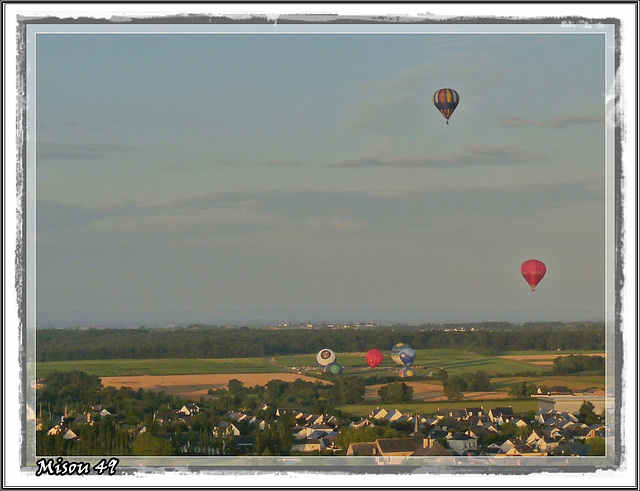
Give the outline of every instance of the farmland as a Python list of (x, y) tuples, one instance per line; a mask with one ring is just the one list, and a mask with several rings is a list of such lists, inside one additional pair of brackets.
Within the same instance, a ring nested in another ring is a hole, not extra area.
[[(158, 375), (167, 375), (248, 373), (291, 372), (294, 368), (309, 367), (313, 371), (318, 372), (314, 354), (254, 358), (146, 359), (82, 360), (41, 362), (37, 363), (37, 377), (42, 378), (52, 371), (82, 370), (91, 375), (106, 376)], [(488, 356), (458, 350), (436, 349), (418, 349), (416, 353), (416, 361), (413, 367), (423, 376), (443, 368), (450, 374), (460, 374), (465, 372), (483, 370), (492, 376), (530, 372), (542, 375), (549, 367), (539, 366), (525, 359), (510, 359), (498, 356)], [(345, 368), (345, 374), (360, 375), (379, 373), (396, 373), (399, 367), (387, 355), (379, 367), (372, 370), (365, 364), (365, 352), (339, 353), (338, 362)]]
[[(522, 383), (553, 386), (562, 385), (577, 391), (592, 387), (604, 388), (604, 377), (593, 375), (550, 375), (548, 365), (539, 365), (541, 361), (548, 362), (560, 355), (555, 352), (508, 352), (501, 356), (489, 356), (458, 350), (436, 349), (418, 349), (414, 366), (419, 375), (417, 379), (396, 379), (399, 366), (386, 356), (381, 365), (373, 369), (366, 365), (363, 352), (338, 353), (338, 361), (344, 368), (344, 375), (363, 377), (385, 377), (404, 382), (413, 388), (413, 402), (397, 407), (402, 411), (416, 411), (427, 414), (444, 405), (451, 408), (472, 405), (511, 405), (528, 410), (537, 408), (537, 400), (510, 400), (508, 392), (513, 385)], [(265, 385), (271, 380), (293, 381), (299, 378), (306, 381), (317, 381), (322, 372), (315, 362), (315, 354), (268, 357), (211, 359), (126, 359), (61, 361), (37, 363), (37, 375), (40, 379), (53, 371), (79, 370), (100, 377), (104, 386), (140, 388), (192, 399), (207, 398), (209, 389), (225, 388), (231, 379), (237, 379), (246, 386)], [(444, 395), (441, 382), (434, 377), (439, 369), (444, 369), (451, 375), (459, 375), (470, 372), (485, 371), (491, 376), (491, 392), (464, 392), (462, 402), (449, 402)], [(367, 386), (362, 403), (338, 408), (357, 417), (367, 414), (381, 402), (377, 391), (385, 383), (375, 383)]]

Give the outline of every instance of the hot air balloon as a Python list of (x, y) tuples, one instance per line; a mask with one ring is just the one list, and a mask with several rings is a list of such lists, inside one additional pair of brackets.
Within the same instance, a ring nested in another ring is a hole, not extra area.
[(433, 100), (435, 106), (442, 114), (446, 119), (446, 124), (449, 124), (449, 119), (458, 105), (460, 99), (459, 95), (455, 90), (448, 88), (443, 88), (435, 92)]
[(366, 353), (365, 357), (366, 361), (370, 368), (374, 368), (378, 366), (382, 363), (384, 356), (380, 350), (376, 349), (371, 349)]
[(391, 359), (399, 365), (404, 365), (404, 364), (400, 359), (399, 355), (401, 350), (405, 349), (406, 348), (410, 348), (410, 346), (406, 344), (402, 343), (397, 343), (391, 350)]
[(317, 364), (322, 367), (325, 367), (336, 360), (336, 353), (329, 349), (322, 349), (317, 353), (316, 360)]
[(332, 362), (325, 366), (325, 372), (330, 373), (334, 375), (338, 375), (342, 374), (343, 370), (343, 367), (336, 362)]
[(412, 365), (415, 360), (416, 356), (416, 355), (415, 351), (411, 348), (404, 348), (399, 352), (399, 356), (400, 360), (405, 367), (408, 367)]
[(415, 371), (414, 369), (407, 366), (406, 366), (400, 370), (399, 374), (401, 378), (404, 378), (411, 377), (415, 376)]
[(546, 271), (546, 267), (544, 263), (536, 259), (531, 259), (522, 263), (521, 268), (521, 273), (524, 278), (531, 287), (531, 291), (535, 291), (535, 288), (545, 275)]

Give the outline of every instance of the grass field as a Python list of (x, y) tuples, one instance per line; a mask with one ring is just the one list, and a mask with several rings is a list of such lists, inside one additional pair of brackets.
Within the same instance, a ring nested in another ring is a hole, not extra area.
[[(537, 365), (526, 360), (517, 360), (456, 350), (432, 349), (418, 349), (416, 353), (416, 359), (413, 366), (419, 374), (425, 375), (443, 368), (451, 375), (459, 375), (466, 372), (484, 371), (493, 377), (497, 374), (532, 372), (542, 374), (550, 368)], [(359, 353), (339, 353), (337, 360), (345, 369), (345, 373), (356, 374), (365, 374), (384, 373), (399, 370), (400, 366), (393, 361), (388, 352), (383, 352), (384, 356), (383, 364), (371, 371), (365, 362), (365, 352)], [(315, 355), (276, 356), (278, 365), (285, 366), (315, 366)], [(556, 352), (533, 352), (531, 354), (553, 356)]]
[(482, 407), (488, 412), (490, 408), (512, 406), (514, 413), (526, 412), (530, 410), (536, 411), (538, 407), (538, 401), (534, 399), (528, 400), (515, 400), (505, 399), (503, 400), (488, 400), (484, 401), (480, 400), (451, 402), (447, 401), (440, 401), (428, 403), (408, 403), (386, 404), (377, 403), (346, 405), (337, 408), (346, 413), (359, 417), (367, 417), (375, 407), (383, 407), (388, 410), (397, 409), (403, 413), (418, 413), (424, 416), (430, 416), (436, 413), (440, 409), (461, 409), (467, 407)]
[(166, 375), (172, 375), (246, 373), (269, 373), (280, 371), (269, 359), (257, 358), (231, 358), (229, 359), (129, 359), (95, 360), (62, 361), (37, 363), (36, 369), (38, 378), (42, 378), (52, 371), (65, 371), (78, 370), (83, 371), (91, 375), (104, 376)]
[(514, 384), (521, 384), (524, 380), (527, 384), (532, 383), (537, 385), (556, 386), (565, 386), (573, 390), (581, 390), (594, 387), (605, 389), (605, 381), (604, 376), (592, 375), (564, 375), (560, 376), (521, 377), (499, 377), (491, 379), (491, 386), (497, 390), (506, 390)]
[[(37, 363), (37, 377), (42, 378), (52, 371), (81, 370), (93, 375), (104, 376), (149, 375), (172, 375), (218, 373), (267, 373), (277, 371), (290, 372), (293, 367), (316, 367), (315, 354), (279, 356), (270, 358), (185, 359), (136, 359), (90, 360), (44, 362)], [(500, 356), (488, 356), (456, 350), (421, 349), (416, 351), (416, 359), (413, 366), (419, 375), (428, 375), (443, 368), (451, 375), (459, 375), (466, 372), (484, 371), (493, 377), (499, 374), (512, 374), (532, 372), (539, 376), (549, 371), (549, 366), (537, 365), (542, 359), (551, 360), (559, 354), (555, 352), (510, 352)], [(338, 353), (338, 361), (344, 368), (345, 374), (359, 375), (388, 374), (397, 372), (400, 368), (391, 358), (387, 351), (382, 364), (374, 369), (368, 367), (365, 360), (365, 352), (359, 353)], [(505, 358), (504, 355), (524, 359)], [(572, 353), (562, 351), (563, 355)], [(551, 385), (567, 385), (565, 384), (547, 384)]]

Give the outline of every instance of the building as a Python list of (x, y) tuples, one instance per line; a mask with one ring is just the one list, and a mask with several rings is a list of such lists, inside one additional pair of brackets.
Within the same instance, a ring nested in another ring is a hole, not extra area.
[(599, 415), (605, 408), (605, 394), (603, 390), (590, 393), (579, 393), (571, 395), (558, 395), (538, 396), (538, 411), (542, 413), (549, 411), (574, 412), (578, 412), (582, 404), (586, 401), (591, 402), (594, 406), (594, 412)]

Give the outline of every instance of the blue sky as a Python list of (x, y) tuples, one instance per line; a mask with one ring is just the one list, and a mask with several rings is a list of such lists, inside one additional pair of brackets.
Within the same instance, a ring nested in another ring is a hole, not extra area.
[[(42, 320), (53, 313), (80, 311), (198, 312), (272, 310), (284, 318), (294, 309), (311, 312), (358, 310), (390, 318), (402, 311), (424, 311), (424, 320), (603, 320), (605, 301), (605, 162), (610, 149), (606, 144), (606, 37), (592, 31), (524, 33), (514, 33), (324, 34), (295, 33), (257, 34), (38, 34), (36, 49), (37, 308)], [(448, 125), (432, 103), (432, 93), (444, 86), (456, 89), (462, 99)], [(547, 263), (547, 275), (533, 295), (519, 273), (520, 264), (531, 257)]]

